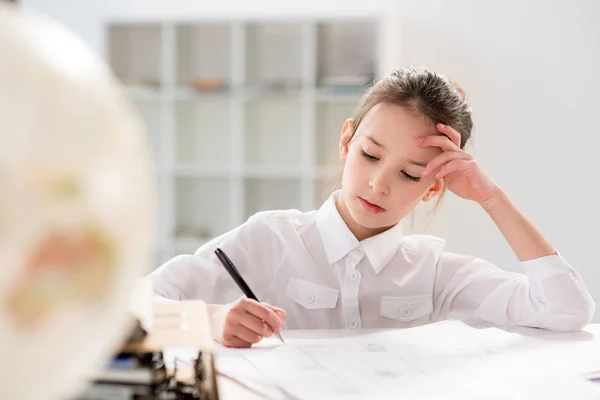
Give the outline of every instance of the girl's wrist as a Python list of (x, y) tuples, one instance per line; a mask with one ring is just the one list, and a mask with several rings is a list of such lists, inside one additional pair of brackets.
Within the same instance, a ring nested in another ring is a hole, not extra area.
[(487, 199), (483, 201), (479, 202), (482, 208), (489, 214), (493, 213), (497, 210), (501, 208), (505, 208), (507, 205), (511, 205), (511, 201), (503, 190), (498, 186), (492, 191), (492, 195)]

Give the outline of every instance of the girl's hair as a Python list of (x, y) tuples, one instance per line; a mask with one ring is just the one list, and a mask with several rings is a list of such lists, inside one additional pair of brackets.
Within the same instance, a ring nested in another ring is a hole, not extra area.
[[(353, 131), (348, 143), (353, 139), (361, 123), (372, 108), (381, 103), (399, 105), (422, 115), (433, 124), (440, 123), (450, 126), (460, 133), (461, 137), (460, 148), (463, 149), (470, 138), (473, 125), (470, 107), (465, 92), (457, 85), (444, 76), (425, 67), (404, 67), (396, 70), (369, 87), (359, 103), (352, 117), (353, 121)], [(340, 180), (339, 178), (327, 185), (330, 191), (338, 187)], [(443, 197), (443, 192), (439, 197), (434, 209), (435, 212)]]
[(471, 115), (471, 111), (465, 94), (463, 90), (444, 76), (424, 67), (408, 67), (396, 70), (376, 83), (368, 89), (359, 104), (352, 118), (354, 122), (354, 131), (350, 139), (351, 141), (367, 113), (379, 103), (385, 103), (403, 106), (422, 115), (434, 124), (439, 123), (450, 126), (459, 132), (461, 136), (460, 146), (462, 149), (470, 138), (473, 125)]

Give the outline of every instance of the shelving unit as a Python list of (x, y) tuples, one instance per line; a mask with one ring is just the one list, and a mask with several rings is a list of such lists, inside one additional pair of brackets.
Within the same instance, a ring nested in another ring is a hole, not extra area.
[(328, 194), (324, 192), (336, 159), (340, 127), (352, 114), (363, 90), (373, 79), (378, 70), (380, 36), (377, 19), (336, 19), (330, 20), (302, 20), (168, 21), (152, 23), (122, 22), (108, 24), (108, 61), (117, 75), (126, 86), (145, 123), (152, 144), (158, 175), (159, 223), (157, 265), (180, 253), (192, 253), (204, 242), (237, 226), (257, 211), (295, 208), (306, 210), (317, 208)]

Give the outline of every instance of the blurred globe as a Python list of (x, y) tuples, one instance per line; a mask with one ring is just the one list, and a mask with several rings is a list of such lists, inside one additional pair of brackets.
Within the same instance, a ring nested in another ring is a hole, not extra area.
[(154, 240), (155, 192), (148, 145), (139, 120), (107, 67), (80, 39), (52, 20), (0, 3), (0, 274), (0, 374), (0, 399), (60, 399), (72, 396), (85, 385), (83, 379), (108, 358), (128, 332), (127, 306), (129, 294), (137, 278), (144, 275), (151, 262), (151, 246)]

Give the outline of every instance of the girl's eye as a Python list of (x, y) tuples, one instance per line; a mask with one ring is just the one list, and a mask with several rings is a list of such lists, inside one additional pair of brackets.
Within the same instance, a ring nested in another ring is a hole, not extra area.
[[(420, 177), (416, 177), (409, 174), (402, 170), (402, 174), (405, 179), (415, 182), (419, 182), (421, 179)], [(375, 161), (379, 160), (378, 158), (369, 154), (365, 151), (361, 149), (361, 152), (364, 158), (370, 161)]]
[(361, 150), (363, 157), (370, 161), (374, 161), (378, 160), (378, 158), (371, 155), (367, 153), (363, 150)]
[(418, 182), (419, 182), (421, 178), (420, 177), (416, 177), (408, 174), (406, 172), (402, 171), (402, 175), (405, 176), (403, 177), (411, 181)]

